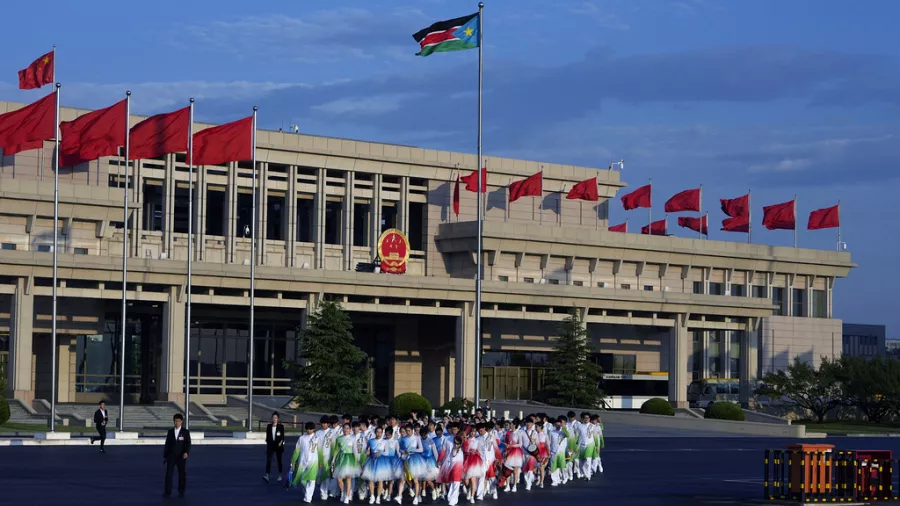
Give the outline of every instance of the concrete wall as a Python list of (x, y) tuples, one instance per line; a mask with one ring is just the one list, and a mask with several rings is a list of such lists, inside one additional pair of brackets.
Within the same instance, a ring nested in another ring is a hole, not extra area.
[(761, 375), (786, 368), (797, 357), (816, 366), (820, 365), (822, 357), (836, 358), (841, 356), (841, 337), (842, 321), (834, 319), (800, 318), (781, 316), (773, 316), (762, 319), (761, 324), (759, 358)]

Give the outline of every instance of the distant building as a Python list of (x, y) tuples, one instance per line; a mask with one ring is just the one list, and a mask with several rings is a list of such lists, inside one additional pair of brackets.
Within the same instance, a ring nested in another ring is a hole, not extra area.
[(885, 339), (885, 348), (887, 356), (891, 357), (900, 358), (900, 339)]
[(876, 356), (884, 356), (886, 352), (886, 327), (882, 325), (857, 324), (843, 323), (842, 355), (860, 356), (866, 358), (872, 358)]

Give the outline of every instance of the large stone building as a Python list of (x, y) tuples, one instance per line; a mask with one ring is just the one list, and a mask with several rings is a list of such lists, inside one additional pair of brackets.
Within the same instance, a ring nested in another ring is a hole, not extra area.
[[(696, 239), (607, 232), (610, 201), (625, 184), (617, 171), (490, 157), (484, 229), (483, 369), (475, 371), (474, 285), (476, 238), (476, 195), (463, 191), (460, 216), (452, 214), (450, 181), (477, 166), (474, 155), (260, 130), (257, 149), (259, 195), (254, 392), (259, 395), (287, 394), (290, 383), (282, 363), (296, 356), (296, 336), (308, 313), (322, 298), (337, 298), (352, 315), (356, 341), (371, 356), (373, 394), (383, 402), (404, 391), (419, 391), (437, 403), (474, 393), (476, 374), (482, 374), (483, 398), (531, 398), (542, 388), (543, 368), (559, 321), (574, 309), (585, 321), (599, 362), (608, 373), (668, 379), (656, 386), (674, 402), (684, 406), (690, 380), (709, 377), (740, 378), (746, 398), (751, 380), (799, 356), (815, 361), (841, 352), (841, 321), (832, 318), (833, 285), (853, 267), (848, 253)], [(123, 240), (129, 253), (126, 385), (132, 403), (184, 399), (188, 171), (183, 153), (139, 162), (129, 177), (130, 234), (123, 238), (124, 163), (115, 157), (60, 171), (58, 365), (51, 364), (52, 144), (43, 148), (3, 158), (0, 169), (0, 341), (11, 395), (26, 402), (51, 397), (51, 367), (57, 367), (59, 402), (92, 402), (117, 392)], [(214, 404), (246, 393), (251, 204), (251, 163), (195, 168), (195, 222), (190, 357), (192, 399)], [(412, 250), (406, 275), (358, 272), (357, 265), (373, 262), (380, 232), (393, 226), (407, 233)], [(506, 184), (543, 169), (544, 195), (507, 204)], [(596, 175), (599, 182), (600, 203), (565, 200), (560, 190)], [(86, 111), (63, 109), (63, 121)], [(0, 113), (22, 106), (0, 102)]]

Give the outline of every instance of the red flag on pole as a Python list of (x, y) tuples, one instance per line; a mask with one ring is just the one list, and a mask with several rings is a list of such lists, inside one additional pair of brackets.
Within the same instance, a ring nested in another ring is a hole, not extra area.
[(36, 89), (41, 87), (54, 81), (55, 65), (55, 53), (52, 51), (35, 60), (33, 63), (26, 68), (18, 72), (19, 89), (26, 90)]
[[(690, 217), (678, 217), (678, 225), (681, 227), (690, 229), (708, 236), (708, 216), (703, 216), (702, 218)], [(702, 225), (702, 233), (700, 229)]]
[(597, 178), (593, 176), (593, 178), (580, 182), (572, 187), (572, 188), (568, 193), (565, 199), (576, 200), (599, 201)]
[[(470, 174), (462, 177), (460, 180), (466, 184), (466, 190), (468, 191), (478, 193), (478, 171), (474, 171)], [(487, 171), (486, 167), (481, 169), (482, 175), (482, 187), (481, 192), (484, 193), (487, 191)]]
[(683, 191), (675, 195), (665, 203), (665, 212), (700, 211), (700, 198), (701, 190), (698, 188)]
[(658, 235), (663, 236), (667, 235), (667, 220), (663, 219), (651, 223), (650, 225), (642, 227), (641, 234), (648, 235)]
[(459, 216), (460, 210), (460, 178), (458, 174), (455, 182), (452, 199), (453, 210), (456, 216)]
[(618, 225), (608, 227), (608, 231), (612, 232), (616, 232), (627, 233), (627, 221), (623, 223)]
[(786, 230), (795, 230), (796, 226), (795, 214), (794, 212), (795, 204), (793, 200), (784, 203), (763, 207), (763, 225), (769, 230), (783, 229)]
[(140, 122), (131, 129), (130, 138), (130, 148), (129, 159), (134, 160), (156, 158), (170, 153), (187, 152), (190, 127), (190, 106), (176, 111), (152, 116)]
[(816, 210), (810, 213), (807, 230), (815, 230), (833, 228), (837, 228), (840, 226), (839, 211), (839, 206), (837, 205), (832, 207)]
[(41, 147), (44, 140), (54, 139), (56, 134), (55, 118), (56, 91), (36, 102), (17, 110), (0, 115), (0, 145), (5, 155), (12, 155), (22, 151)]
[(72, 121), (60, 123), (60, 166), (69, 167), (105, 156), (117, 155), (119, 146), (124, 146), (126, 130), (126, 99), (111, 106), (85, 114)]
[(749, 229), (750, 219), (748, 215), (726, 218), (722, 223), (722, 231), (731, 232), (739, 232), (748, 233)]
[(542, 197), (542, 170), (523, 180), (514, 182), (509, 185), (509, 202), (511, 203), (523, 197), (530, 196)]
[(648, 184), (635, 190), (635, 191), (620, 197), (625, 210), (631, 210), (637, 208), (651, 208), (651, 185)]
[(722, 212), (730, 217), (749, 216), (749, 194), (733, 199), (720, 199)]
[(253, 117), (251, 116), (234, 122), (205, 129), (193, 135), (193, 160), (195, 165), (218, 165), (230, 162), (251, 160), (253, 153)]

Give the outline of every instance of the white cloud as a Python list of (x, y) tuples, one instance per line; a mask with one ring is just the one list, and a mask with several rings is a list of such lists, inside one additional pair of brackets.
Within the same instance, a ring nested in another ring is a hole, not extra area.
[(369, 97), (347, 97), (317, 105), (311, 107), (311, 109), (321, 112), (335, 115), (358, 114), (370, 115), (373, 114), (382, 114), (396, 111), (404, 100), (415, 98), (421, 94), (409, 93), (411, 94), (397, 94), (377, 95)]
[(596, 2), (588, 1), (581, 1), (569, 9), (571, 13), (580, 16), (584, 16), (593, 20), (604, 28), (626, 31), (630, 29), (630, 26), (624, 22), (615, 14), (607, 10), (601, 8)]
[(792, 172), (805, 170), (812, 167), (812, 161), (808, 159), (784, 159), (773, 164), (759, 164), (753, 165), (748, 168), (748, 172), (753, 173), (778, 172)]

